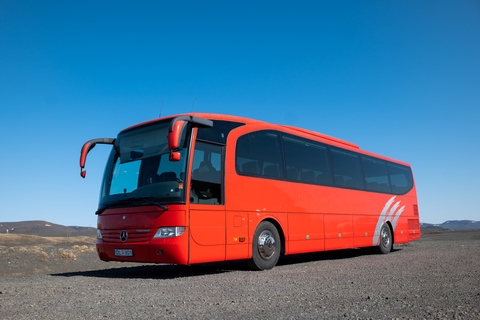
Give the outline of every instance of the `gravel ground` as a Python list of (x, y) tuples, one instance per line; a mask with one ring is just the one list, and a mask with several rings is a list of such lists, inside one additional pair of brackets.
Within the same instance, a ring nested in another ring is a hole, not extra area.
[(480, 319), (480, 231), (424, 235), (420, 240), (404, 245), (395, 245), (393, 252), (387, 255), (376, 255), (365, 249), (355, 249), (284, 257), (274, 269), (260, 272), (248, 271), (242, 262), (215, 263), (192, 267), (119, 264), (103, 263), (101, 268), (11, 278), (7, 276), (0, 280), (0, 319), (151, 319), (164, 318), (197, 319), (382, 319)]

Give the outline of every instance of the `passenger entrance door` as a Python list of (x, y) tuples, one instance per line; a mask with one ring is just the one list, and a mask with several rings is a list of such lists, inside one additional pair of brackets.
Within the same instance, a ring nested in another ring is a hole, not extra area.
[(192, 164), (190, 190), (190, 232), (189, 263), (196, 263), (225, 260), (225, 216), (224, 193), (224, 147), (219, 145), (196, 141)]

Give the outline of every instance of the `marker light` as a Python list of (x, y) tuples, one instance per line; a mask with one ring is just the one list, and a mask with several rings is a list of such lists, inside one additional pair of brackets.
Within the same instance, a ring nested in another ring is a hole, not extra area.
[(164, 238), (175, 237), (179, 236), (183, 234), (185, 230), (185, 227), (161, 227), (163, 228), (159, 228), (153, 238)]

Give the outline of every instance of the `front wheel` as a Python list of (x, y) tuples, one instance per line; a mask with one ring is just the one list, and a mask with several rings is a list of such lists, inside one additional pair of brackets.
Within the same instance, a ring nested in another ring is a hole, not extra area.
[(393, 245), (393, 239), (391, 230), (388, 224), (384, 224), (381, 229), (380, 234), (379, 246), (375, 247), (377, 253), (385, 254), (389, 253), (392, 249)]
[(272, 269), (277, 264), (281, 250), (281, 242), (278, 230), (276, 228), (273, 224), (267, 221), (262, 221), (258, 226), (254, 234), (252, 246), (252, 258), (248, 265), (254, 270), (263, 270)]

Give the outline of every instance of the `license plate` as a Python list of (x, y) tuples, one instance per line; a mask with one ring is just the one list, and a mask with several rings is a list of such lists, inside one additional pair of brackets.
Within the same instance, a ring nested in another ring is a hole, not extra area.
[(131, 249), (115, 249), (114, 252), (115, 256), (126, 257), (132, 257), (133, 255), (133, 250)]

